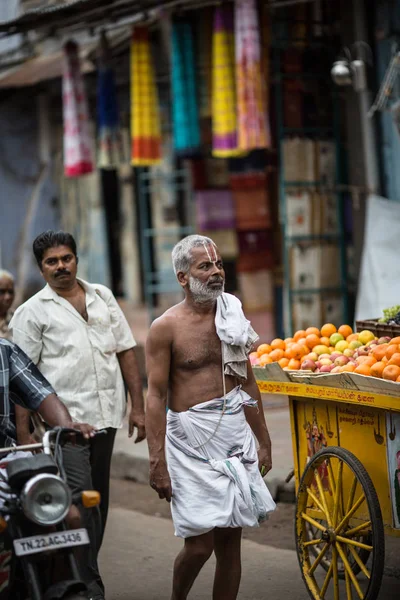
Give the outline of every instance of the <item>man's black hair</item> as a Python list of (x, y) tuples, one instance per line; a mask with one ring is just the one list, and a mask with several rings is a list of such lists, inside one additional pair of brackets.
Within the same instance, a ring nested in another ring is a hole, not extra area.
[(57, 231), (48, 230), (37, 236), (33, 243), (33, 252), (39, 268), (42, 270), (42, 262), (45, 251), (51, 248), (64, 245), (69, 247), (75, 256), (77, 258), (77, 249), (75, 240), (71, 234), (63, 231)]

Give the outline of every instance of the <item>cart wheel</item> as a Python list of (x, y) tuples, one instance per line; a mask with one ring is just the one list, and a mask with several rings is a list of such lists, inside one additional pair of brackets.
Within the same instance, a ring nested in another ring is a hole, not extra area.
[(311, 597), (317, 600), (352, 600), (357, 597), (361, 600), (375, 600), (378, 596), (384, 569), (384, 532), (381, 512), (377, 495), (369, 475), (361, 463), (351, 452), (339, 447), (328, 447), (317, 453), (310, 461), (305, 470), (301, 480), (297, 496), (295, 526), (296, 547), (303, 579)]

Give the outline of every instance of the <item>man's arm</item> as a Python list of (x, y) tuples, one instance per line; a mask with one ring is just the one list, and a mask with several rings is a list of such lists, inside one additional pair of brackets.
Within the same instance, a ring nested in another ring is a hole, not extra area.
[(150, 459), (150, 485), (158, 492), (160, 499), (164, 498), (170, 503), (172, 495), (171, 481), (168, 472), (165, 455), (166, 411), (171, 355), (171, 336), (168, 325), (161, 319), (157, 319), (151, 326), (146, 345), (146, 360), (148, 379), (148, 389), (146, 409), (146, 428)]
[(245, 416), (259, 444), (259, 450), (258, 454), (259, 460), (259, 466), (263, 476), (272, 469), (271, 442), (265, 418), (260, 392), (255, 379), (251, 365), (249, 360), (247, 370), (247, 381), (242, 387), (244, 391), (257, 401), (257, 410), (253, 407), (245, 407)]
[(131, 408), (129, 416), (129, 437), (133, 436), (134, 427), (137, 427), (138, 431), (135, 443), (138, 443), (146, 438), (145, 424), (144, 403), (142, 385), (138, 363), (134, 348), (118, 353), (117, 355), (124, 380), (128, 388), (131, 401)]
[(65, 428), (71, 428), (79, 430), (87, 440), (95, 435), (95, 429), (91, 425), (78, 423), (73, 422), (69, 412), (66, 407), (60, 400), (56, 394), (49, 394), (41, 403), (37, 411), (46, 423), (51, 427), (55, 427), (57, 426)]

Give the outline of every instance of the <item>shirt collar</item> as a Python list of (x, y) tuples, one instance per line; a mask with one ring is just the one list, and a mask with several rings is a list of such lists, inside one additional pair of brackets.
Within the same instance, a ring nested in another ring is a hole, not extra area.
[[(91, 303), (96, 297), (97, 290), (95, 286), (77, 277), (77, 281), (80, 283), (88, 297), (88, 303)], [(39, 292), (41, 299), (46, 300), (51, 300), (58, 301), (60, 297), (55, 290), (53, 290), (49, 284), (45, 284), (47, 285)]]

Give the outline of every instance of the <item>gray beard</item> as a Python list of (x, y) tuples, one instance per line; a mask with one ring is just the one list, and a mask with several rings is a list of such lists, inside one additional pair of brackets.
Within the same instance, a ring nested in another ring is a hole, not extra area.
[(190, 276), (189, 279), (189, 288), (193, 298), (194, 302), (199, 303), (206, 303), (214, 301), (224, 292), (224, 284), (221, 289), (217, 290), (212, 289), (207, 286), (207, 284), (203, 283), (198, 279), (194, 277)]

